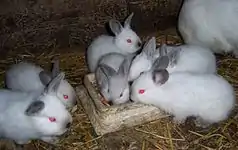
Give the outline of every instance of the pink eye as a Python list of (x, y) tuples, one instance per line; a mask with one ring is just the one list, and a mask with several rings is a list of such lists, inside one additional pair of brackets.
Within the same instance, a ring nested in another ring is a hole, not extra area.
[(140, 89), (139, 92), (139, 94), (142, 94), (146, 91), (144, 89)]
[(64, 99), (68, 99), (68, 95), (63, 95)]
[(54, 117), (49, 117), (49, 121), (51, 122), (55, 122), (56, 120), (56, 118)]
[(132, 43), (132, 40), (131, 39), (127, 39), (127, 43)]

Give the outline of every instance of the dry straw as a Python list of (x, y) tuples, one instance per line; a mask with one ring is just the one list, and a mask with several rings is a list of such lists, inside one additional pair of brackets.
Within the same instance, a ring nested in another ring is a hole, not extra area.
[[(171, 122), (171, 118), (166, 118), (128, 129), (123, 130), (115, 133), (111, 133), (103, 136), (97, 136), (94, 131), (85, 113), (80, 104), (72, 109), (72, 112), (74, 119), (73, 125), (70, 131), (65, 135), (64, 135), (56, 146), (49, 145), (39, 141), (33, 141), (25, 146), (25, 150), (49, 150), (54, 149), (61, 150), (102, 150), (106, 149), (117, 150), (152, 150), (156, 149), (161, 150), (232, 150), (238, 149), (238, 119), (231, 116), (228, 120), (204, 130), (204, 129), (195, 128), (191, 120), (190, 120), (184, 125), (179, 126)], [(50, 68), (50, 61), (54, 56), (58, 56), (60, 60), (61, 69), (66, 72), (66, 76), (75, 87), (78, 85), (82, 84), (82, 77), (88, 72), (85, 64), (84, 53), (77, 50), (66, 53), (66, 50), (58, 52), (47, 52), (40, 54), (32, 54), (29, 52), (10, 52), (6, 58), (0, 60), (0, 70), (1, 78), (3, 79), (6, 68), (17, 61), (25, 60), (32, 61), (46, 68)], [(223, 75), (227, 80), (231, 82), (236, 89), (238, 88), (237, 84), (238, 82), (238, 59), (236, 59), (231, 56), (219, 56), (218, 58), (219, 74)], [(164, 42), (176, 44), (182, 43), (174, 30), (169, 30), (167, 31), (145, 36), (144, 40), (148, 39), (154, 34), (157, 38), (157, 43), (162, 43)], [(11, 143), (2, 140), (0, 149), (2, 150), (6, 149), (10, 150)], [(168, 35), (166, 39), (164, 34)]]

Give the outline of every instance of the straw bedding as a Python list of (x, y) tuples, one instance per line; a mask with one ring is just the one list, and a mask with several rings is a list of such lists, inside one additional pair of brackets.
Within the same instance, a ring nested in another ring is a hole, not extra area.
[[(60, 142), (56, 145), (49, 145), (40, 141), (33, 141), (23, 147), (27, 150), (42, 150), (46, 149), (49, 150), (54, 149), (61, 150), (82, 150), (86, 149), (95, 150), (152, 150), (156, 149), (161, 150), (217, 150), (228, 150), (238, 149), (238, 120), (234, 116), (236, 113), (237, 108), (228, 120), (213, 126), (206, 130), (195, 127), (190, 118), (185, 125), (181, 125), (179, 126), (171, 122), (171, 118), (166, 118), (138, 126), (102, 136), (97, 136), (94, 132), (90, 122), (80, 104), (80, 103), (71, 110), (74, 118), (72, 127), (66, 135), (62, 136)], [(56, 55), (60, 60), (61, 70), (66, 72), (66, 76), (75, 88), (78, 85), (82, 84), (82, 78), (87, 72), (87, 68), (85, 64), (84, 53), (78, 47), (77, 49), (68, 51), (64, 50), (59, 50), (55, 51), (47, 50), (41, 54), (32, 54), (26, 51), (22, 52), (8, 52), (8, 55), (0, 60), (0, 73), (1, 81), (3, 81), (5, 71), (9, 66), (17, 61), (25, 60), (32, 61), (48, 69), (50, 66), (50, 60)], [(235, 87), (237, 93), (238, 75), (238, 59), (236, 59), (231, 56), (218, 56), (219, 74), (223, 75)], [(167, 41), (169, 43), (179, 44), (181, 41), (176, 33), (176, 32), (173, 28), (172, 30), (162, 31), (148, 35), (143, 36), (144, 40), (148, 39), (153, 35), (155, 35), (159, 44), (162, 41)], [(0, 150), (11, 149), (12, 143), (8, 141), (1, 141), (0, 146)]]

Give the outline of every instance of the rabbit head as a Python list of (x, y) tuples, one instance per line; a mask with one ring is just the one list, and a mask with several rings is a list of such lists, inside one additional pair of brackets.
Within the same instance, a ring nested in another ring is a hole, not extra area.
[(110, 101), (114, 104), (119, 104), (127, 102), (129, 99), (129, 91), (128, 74), (130, 65), (130, 61), (129, 58), (123, 61), (118, 70), (118, 71), (115, 70), (109, 66), (105, 64), (100, 64), (96, 72), (96, 78), (102, 83), (98, 83), (102, 94), (105, 98), (106, 100)]
[(158, 58), (157, 58), (153, 64), (153, 65), (150, 71), (142, 73), (139, 78), (138, 78), (133, 82), (131, 90), (131, 100), (137, 102), (135, 101), (139, 101), (142, 99), (147, 99), (155, 94), (153, 94), (151, 92), (160, 86), (161, 86), (167, 82), (169, 78), (169, 74), (167, 70), (165, 69), (167, 68), (169, 64), (169, 60), (167, 56), (162, 56)]
[(139, 77), (141, 73), (149, 71), (151, 69), (154, 57), (154, 56), (156, 49), (156, 41), (155, 37), (152, 37), (144, 46), (142, 52), (133, 59), (130, 69), (129, 74), (129, 81), (132, 81)]
[(50, 82), (46, 87), (43, 92), (38, 98), (39, 99), (35, 100), (26, 108), (25, 113), (30, 119), (31, 123), (39, 133), (45, 136), (56, 135), (60, 135), (66, 132), (70, 126), (72, 122), (72, 117), (60, 100), (58, 99), (57, 94), (58, 89), (64, 77), (64, 73), (60, 73), (52, 80)]
[[(76, 93), (74, 89), (69, 83), (67, 80), (63, 79), (64, 80), (61, 80), (57, 93), (57, 95), (61, 101), (66, 105), (64, 106), (70, 107), (74, 107), (72, 106), (76, 105)], [(46, 86), (48, 85), (50, 81), (58, 75), (60, 74), (59, 61), (57, 60), (55, 60), (53, 66), (52, 73), (50, 74), (45, 71), (41, 71), (39, 74), (40, 79), (42, 83)]]
[(137, 34), (132, 30), (130, 24), (131, 24), (131, 20), (134, 14), (135, 13), (131, 13), (124, 22), (124, 28), (118, 20), (111, 19), (109, 22), (109, 25), (112, 31), (115, 35), (114, 41), (115, 45), (123, 51), (127, 53), (134, 53), (138, 51), (141, 48), (142, 44), (141, 40)]

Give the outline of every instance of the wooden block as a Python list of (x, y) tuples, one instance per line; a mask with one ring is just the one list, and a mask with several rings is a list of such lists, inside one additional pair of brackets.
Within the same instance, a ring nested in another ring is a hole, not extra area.
[(136, 103), (128, 103), (119, 105), (107, 106), (101, 103), (100, 99), (101, 97), (95, 86), (95, 78), (94, 74), (89, 74), (84, 77), (84, 83), (85, 87), (83, 86), (77, 87), (76, 90), (79, 98), (95, 130), (98, 135), (103, 135), (107, 133), (114, 132), (122, 129), (126, 127), (131, 127), (158, 119), (162, 118), (167, 116), (162, 111), (157, 108), (153, 106), (144, 104)]

